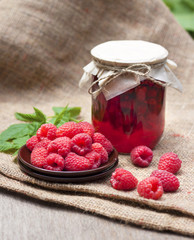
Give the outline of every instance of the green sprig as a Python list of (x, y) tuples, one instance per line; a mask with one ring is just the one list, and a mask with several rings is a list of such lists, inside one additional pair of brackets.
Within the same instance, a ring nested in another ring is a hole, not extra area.
[(40, 110), (34, 107), (34, 113), (30, 114), (26, 114), (17, 112), (16, 111), (15, 116), (17, 120), (25, 122), (25, 123), (12, 124), (5, 130), (0, 134), (0, 152), (9, 153), (16, 155), (18, 151), (26, 142), (30, 137), (34, 136), (42, 124), (47, 123), (52, 123), (58, 127), (65, 123), (66, 122), (73, 121), (77, 122), (81, 121), (78, 118), (81, 111), (81, 107), (73, 107), (69, 108), (68, 105), (64, 107), (53, 107), (52, 109), (54, 113), (54, 115), (50, 117), (48, 117)]

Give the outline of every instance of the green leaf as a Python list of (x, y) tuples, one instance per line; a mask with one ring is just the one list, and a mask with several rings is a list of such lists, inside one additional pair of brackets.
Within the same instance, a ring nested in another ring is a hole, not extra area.
[(33, 123), (28, 123), (14, 124), (9, 127), (4, 131), (0, 134), (0, 142), (1, 140), (5, 141), (14, 139), (26, 136), (27, 135), (32, 136), (36, 134), (36, 132), (40, 126), (42, 124), (35, 122)]
[(194, 11), (193, 13), (181, 14), (175, 14), (175, 17), (182, 27), (186, 29), (186, 30), (193, 31), (194, 31)]
[(21, 120), (19, 121), (31, 122), (35, 122), (33, 121), (44, 123), (46, 123), (46, 116), (38, 109), (34, 107), (35, 113), (31, 114), (27, 114), (16, 112), (15, 115), (16, 119)]
[(55, 115), (58, 115), (62, 110), (67, 109), (68, 105), (64, 106), (66, 107), (52, 107), (53, 112), (54, 110)]
[(71, 107), (73, 108), (68, 108), (68, 112), (69, 112), (71, 117), (74, 118), (72, 117), (76, 117), (80, 114), (81, 110), (81, 107)]
[(14, 147), (17, 149), (21, 148), (22, 146), (26, 144), (26, 142), (30, 137), (31, 136), (27, 135), (26, 136), (18, 138), (13, 140), (13, 142), (12, 142)]
[(35, 111), (36, 116), (40, 118), (38, 119), (40, 119), (42, 123), (46, 123), (46, 117), (41, 110), (37, 109), (38, 108), (33, 107)]
[(54, 122), (54, 126), (55, 124), (57, 126), (63, 118), (65, 113), (67, 110), (67, 105), (57, 116)]
[(193, 10), (194, 12), (194, 1), (192, 0), (182, 0), (184, 4), (188, 6), (190, 9), (191, 10)]
[(37, 114), (25, 114), (16, 112), (15, 115), (16, 119), (18, 119), (18, 120), (27, 122), (40, 121), (40, 118), (35, 115)]
[(11, 143), (6, 141), (0, 140), (0, 152), (5, 152), (14, 150), (17, 148)]
[(31, 134), (31, 128), (30, 130), (29, 124), (25, 123), (20, 123), (22, 124), (14, 124), (9, 127), (4, 131), (0, 134), (0, 140), (10, 140), (20, 137), (22, 137), (29, 134), (30, 132)]

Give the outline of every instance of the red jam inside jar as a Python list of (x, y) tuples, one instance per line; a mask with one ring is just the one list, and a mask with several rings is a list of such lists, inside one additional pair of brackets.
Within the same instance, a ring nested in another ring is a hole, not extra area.
[[(165, 87), (160, 84), (147, 79), (144, 79), (138, 86), (123, 93), (109, 100), (106, 100), (102, 92), (94, 99), (92, 99), (92, 121), (94, 126), (97, 131), (105, 135), (112, 143), (119, 153), (130, 153), (133, 148), (140, 145), (145, 145), (152, 148), (158, 143), (164, 130), (165, 116)], [(94, 81), (98, 79), (94, 76)]]

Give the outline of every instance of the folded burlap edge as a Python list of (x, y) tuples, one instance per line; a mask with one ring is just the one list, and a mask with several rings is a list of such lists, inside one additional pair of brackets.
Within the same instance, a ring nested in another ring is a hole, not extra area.
[(180, 215), (180, 216), (167, 213), (163, 213), (141, 208), (123, 204), (121, 203), (116, 203), (109, 200), (91, 196), (67, 195), (63, 193), (57, 192), (51, 192), (48, 190), (37, 188), (36, 189), (28, 184), (15, 180), (6, 177), (0, 174), (0, 187), (4, 189), (26, 195), (33, 198), (43, 201), (50, 202), (64, 206), (71, 207), (95, 214), (100, 216), (104, 216), (111, 219), (122, 221), (129, 224), (130, 223), (144, 228), (156, 230), (161, 231), (168, 231), (173, 232), (184, 235), (190, 236), (194, 236), (194, 222), (192, 218), (187, 217)]

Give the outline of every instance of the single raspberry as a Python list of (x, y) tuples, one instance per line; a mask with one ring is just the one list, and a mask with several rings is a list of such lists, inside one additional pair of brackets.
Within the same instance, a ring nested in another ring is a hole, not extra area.
[(86, 133), (92, 137), (95, 131), (94, 127), (92, 126), (93, 125), (87, 122), (79, 122), (78, 125), (81, 126), (81, 127), (83, 131), (83, 133)]
[(108, 154), (105, 148), (99, 143), (93, 143), (92, 146), (92, 150), (98, 153), (99, 155), (100, 153), (101, 159), (101, 163), (103, 164), (107, 162), (108, 160)]
[(46, 124), (40, 125), (42, 126), (38, 129), (36, 134), (38, 139), (40, 140), (38, 141), (44, 140), (42, 139), (48, 138), (50, 140), (54, 140), (56, 137), (56, 133), (57, 127), (53, 124), (50, 123)]
[(46, 162), (44, 166), (43, 164), (43, 168), (48, 169), (46, 170), (57, 171), (62, 171), (64, 168), (64, 162), (65, 162), (64, 158), (60, 155), (55, 153), (53, 153), (49, 154), (46, 158)]
[(157, 200), (158, 199), (162, 196), (163, 192), (163, 189), (161, 181), (158, 178), (154, 177), (149, 177), (141, 181), (138, 185), (137, 190), (140, 196), (144, 197), (145, 198)]
[(56, 134), (57, 137), (62, 137), (66, 136), (67, 137), (72, 138), (77, 134), (82, 133), (83, 131), (81, 127), (80, 125), (79, 127), (79, 124), (75, 122), (66, 122), (57, 129)]
[(48, 156), (48, 153), (46, 149), (42, 147), (38, 148), (33, 149), (33, 150), (31, 154), (31, 164), (37, 167), (41, 168), (45, 165), (46, 161), (46, 157)]
[(158, 168), (158, 169), (163, 170), (165, 170), (174, 174), (181, 168), (181, 163), (183, 162), (179, 159), (178, 155), (172, 152), (168, 152), (170, 153), (166, 153), (162, 155), (159, 161)]
[(71, 139), (71, 150), (79, 155), (83, 155), (82, 156), (86, 154), (91, 151), (92, 142), (92, 138), (87, 134), (85, 133), (81, 133), (76, 135)]
[(32, 136), (31, 138), (27, 140), (26, 145), (29, 150), (32, 151), (36, 145), (39, 141), (37, 137), (38, 136)]
[(179, 188), (180, 184), (178, 178), (173, 174), (167, 171), (163, 170), (156, 170), (151, 173), (150, 177), (155, 177), (159, 178), (160, 182), (161, 181), (163, 188), (164, 191), (167, 192), (173, 192), (177, 190)]
[(121, 168), (117, 168), (113, 174), (112, 173), (111, 179), (110, 181), (113, 188), (119, 190), (130, 190), (134, 189), (137, 185), (138, 181), (132, 174), (132, 173), (126, 170)]
[(113, 150), (113, 148), (112, 144), (103, 134), (96, 132), (95, 134), (94, 132), (93, 138), (93, 142), (95, 143), (99, 143), (105, 148), (109, 155)]
[(132, 162), (133, 162), (133, 164), (141, 167), (145, 167), (149, 166), (149, 165), (151, 162), (153, 157), (153, 153), (151, 149), (146, 146), (138, 146), (136, 147), (132, 150), (130, 154)]
[(46, 150), (48, 147), (48, 146), (51, 142), (52, 141), (46, 138), (36, 144), (35, 147), (36, 148), (44, 147)]
[(101, 164), (101, 155), (99, 154), (95, 151), (92, 151), (88, 153), (85, 155), (85, 158), (89, 159), (93, 164), (92, 167), (92, 169), (98, 168)]
[(65, 170), (72, 171), (79, 171), (88, 170), (92, 168), (93, 164), (93, 162), (89, 160), (89, 159), (82, 156), (77, 155), (76, 153), (70, 152), (65, 159), (64, 168)]
[(66, 137), (60, 137), (50, 142), (50, 144), (48, 146), (48, 153), (56, 153), (64, 157), (66, 157), (69, 152), (70, 152), (71, 148), (71, 142), (70, 138)]

